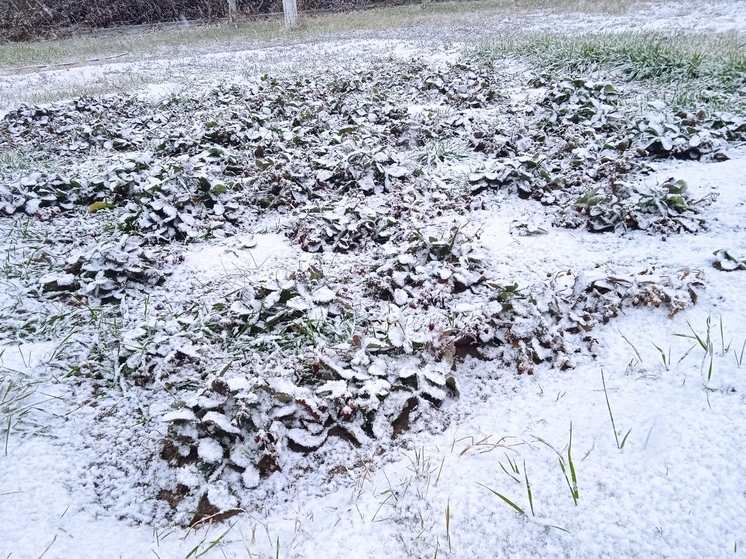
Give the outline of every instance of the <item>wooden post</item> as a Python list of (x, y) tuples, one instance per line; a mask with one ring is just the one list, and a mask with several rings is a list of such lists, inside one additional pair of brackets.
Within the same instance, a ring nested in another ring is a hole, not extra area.
[(298, 13), (297, 4), (297, 0), (283, 0), (283, 9), (285, 24), (286, 29), (291, 29), (297, 26)]
[(236, 24), (235, 16), (237, 8), (236, 7), (236, 0), (227, 0), (228, 2), (228, 16), (229, 24), (234, 25)]

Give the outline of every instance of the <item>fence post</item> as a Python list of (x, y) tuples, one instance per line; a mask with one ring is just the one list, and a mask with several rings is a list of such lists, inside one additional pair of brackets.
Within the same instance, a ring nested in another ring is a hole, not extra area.
[(297, 0), (283, 0), (283, 9), (285, 24), (286, 29), (290, 29), (294, 28), (297, 24), (298, 14), (297, 4)]

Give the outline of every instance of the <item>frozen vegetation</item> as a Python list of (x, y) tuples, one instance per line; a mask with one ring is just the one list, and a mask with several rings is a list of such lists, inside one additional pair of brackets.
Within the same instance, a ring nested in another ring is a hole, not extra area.
[[(64, 83), (120, 71), (151, 84), (112, 94), (88, 94), (50, 103), (9, 103), (0, 122), (0, 222), (2, 258), (0, 305), (0, 512), (0, 557), (695, 557), (722, 557), (739, 553), (746, 531), (744, 375), (746, 350), (744, 215), (746, 211), (746, 72), (741, 2), (699, 5), (638, 4), (622, 15), (528, 12), (523, 34), (476, 26), (475, 21), (343, 34), (292, 46), (225, 54), (191, 54), (189, 67), (206, 70), (184, 87), (180, 62), (157, 60), (43, 71), (0, 76), (3, 93), (13, 99), (13, 82), (23, 82), (33, 96)], [(228, 60), (253, 60), (252, 71), (221, 65)], [(173, 73), (153, 78), (173, 63)]]

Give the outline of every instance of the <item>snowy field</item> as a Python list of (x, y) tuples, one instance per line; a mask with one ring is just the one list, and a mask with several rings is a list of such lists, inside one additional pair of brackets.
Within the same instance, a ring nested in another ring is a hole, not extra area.
[[(316, 39), (223, 52), (192, 52), (64, 68), (0, 72), (0, 98), (15, 100), (0, 109), (0, 252), (0, 558), (140, 558), (731, 557), (746, 547), (746, 313), (746, 118), (746, 64), (735, 61), (694, 96), (682, 80), (696, 84), (715, 69), (675, 65), (666, 45), (687, 34), (746, 44), (746, 2), (633, 3), (625, 13), (530, 11), (514, 16), (461, 14), (452, 23), (333, 34)], [(601, 64), (554, 66), (504, 38), (556, 41), (598, 32), (587, 40), (618, 47), (608, 37), (655, 31), (653, 57), (610, 70)], [(20, 102), (55, 92), (126, 82), (131, 90), (34, 106)], [(663, 59), (674, 78), (669, 87), (642, 74)]]

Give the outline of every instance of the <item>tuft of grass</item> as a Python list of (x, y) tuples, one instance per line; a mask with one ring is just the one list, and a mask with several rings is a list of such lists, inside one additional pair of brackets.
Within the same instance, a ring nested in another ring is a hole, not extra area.
[[(537, 437), (537, 440), (541, 442), (558, 454), (561, 467), (572, 493), (576, 506), (579, 495), (577, 485), (577, 478), (574, 465), (571, 454), (572, 434), (572, 423), (570, 426), (570, 442), (568, 446), (567, 459), (566, 464), (564, 457), (543, 439)], [(520, 515), (529, 518), (526, 510), (518, 505), (512, 500), (504, 495), (481, 483), (477, 482), (477, 485), (483, 487), (492, 493)], [(523, 477), (525, 484), (529, 505), (532, 517), (536, 517), (535, 513), (533, 493), (528, 476), (526, 463), (524, 459), (523, 466)], [(568, 530), (562, 527), (550, 524), (542, 524), (547, 529), (554, 528), (569, 534)], [(512, 468), (515, 466), (514, 472), (520, 475), (520, 470), (515, 462), (509, 459)], [(503, 470), (514, 479), (517, 479), (506, 471), (503, 466)]]
[[(513, 460), (506, 454), (506, 455), (511, 471), (508, 471), (502, 463), (498, 462), (502, 470), (512, 479), (518, 483), (522, 482), (517, 476), (521, 475), (517, 462)], [(533, 517), (535, 515), (533, 498), (533, 494), (528, 476), (526, 463), (524, 459), (523, 464), (523, 480), (524, 480), (530, 509)], [(494, 491), (487, 487), (491, 491), (514, 508), (525, 515), (525, 511), (504, 496)]]
[(4, 455), (8, 455), (8, 446), (11, 432), (18, 427), (21, 422), (37, 405), (31, 401), (36, 391), (38, 383), (29, 379), (25, 375), (9, 369), (0, 368), (0, 433), (3, 437)]
[[(703, 370), (709, 356), (709, 363), (707, 371), (707, 382), (711, 380), (714, 370), (714, 341), (712, 335), (712, 324), (711, 317), (707, 316), (704, 335), (699, 335), (688, 321), (686, 322), (692, 334), (674, 334), (675, 336), (692, 340), (694, 342), (693, 346), (689, 351), (694, 348), (698, 347), (704, 351), (702, 366)], [(723, 325), (721, 319), (720, 324), (721, 336), (723, 336)], [(720, 341), (723, 348), (723, 355), (725, 352), (724, 341)]]
[[(673, 363), (672, 358), (672, 350), (670, 346), (667, 352), (661, 347), (656, 344), (651, 342), (661, 356), (662, 361), (666, 370), (670, 370)], [(678, 359), (676, 363), (677, 365), (683, 361), (687, 357), (691, 351), (696, 345), (691, 347)]]
[(588, 75), (601, 71), (619, 76), (627, 81), (641, 83), (651, 88), (675, 108), (684, 108), (699, 105), (733, 110), (734, 105), (743, 109), (746, 105), (743, 93), (746, 82), (746, 35), (740, 32), (710, 33), (684, 33), (674, 34), (623, 32), (621, 33), (568, 35), (555, 33), (518, 34), (497, 38), (483, 43), (471, 51), (471, 55), (490, 59), (514, 55), (526, 58), (542, 71), (555, 75)]
[(457, 161), (466, 158), (465, 149), (456, 142), (452, 141), (436, 139), (432, 139), (425, 144), (418, 152), (418, 160), (422, 163), (428, 166), (436, 166), (439, 162)]
[(555, 449), (554, 447), (541, 437), (535, 437), (537, 441), (543, 444), (556, 453), (558, 458), (558, 462), (569, 489), (575, 505), (578, 506), (579, 492), (575, 467), (572, 457), (572, 435), (573, 433), (572, 422), (570, 422), (570, 433), (566, 456), (561, 452)]
[(729, 338), (726, 344), (725, 328), (722, 316), (719, 319), (717, 326), (713, 324), (712, 318), (708, 316), (705, 322), (705, 326), (704, 333), (698, 333), (688, 321), (689, 333), (676, 333), (674, 336), (690, 340), (691, 346), (685, 353), (679, 361), (680, 362), (694, 350), (698, 348), (702, 350), (703, 354), (701, 366), (701, 371), (704, 375), (705, 367), (707, 365), (706, 377), (708, 382), (711, 380), (714, 373), (714, 364), (716, 352), (716, 340), (718, 329), (720, 337), (720, 350), (719, 354), (721, 357), (726, 355), (732, 351), (738, 368), (742, 368), (746, 354), (746, 339), (743, 343), (739, 352), (737, 345), (733, 346), (733, 338)]
[(75, 84), (41, 90), (32, 89), (28, 91), (0, 94), (0, 101), (9, 104), (22, 102), (34, 104), (46, 104), (80, 97), (93, 96), (101, 96), (119, 93), (125, 93), (142, 88), (148, 85), (162, 81), (162, 78), (152, 75), (142, 75), (133, 74), (115, 78), (105, 77)]
[(31, 160), (21, 154), (11, 151), (0, 151), (0, 173), (5, 171), (28, 170), (32, 168)]

